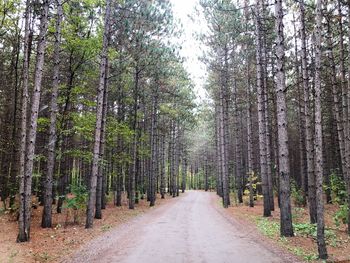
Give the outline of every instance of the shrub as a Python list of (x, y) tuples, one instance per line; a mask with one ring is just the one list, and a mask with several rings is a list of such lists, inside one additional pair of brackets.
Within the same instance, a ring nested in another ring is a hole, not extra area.
[(87, 199), (88, 197), (88, 192), (85, 186), (81, 185), (71, 185), (70, 190), (71, 188), (71, 193), (67, 194), (65, 199), (66, 203), (65, 202), (64, 208), (67, 208), (66, 224), (67, 224), (70, 212), (73, 211), (74, 224), (79, 222), (79, 210), (82, 210), (86, 208)]
[(338, 228), (342, 222), (342, 224), (347, 224), (348, 222), (348, 205), (346, 204), (344, 204), (339, 206), (339, 210), (334, 214), (333, 219), (335, 223), (335, 224)]
[(305, 205), (305, 201), (304, 195), (302, 189), (298, 188), (295, 182), (293, 181), (292, 180), (291, 187), (291, 194), (295, 205), (300, 207)]

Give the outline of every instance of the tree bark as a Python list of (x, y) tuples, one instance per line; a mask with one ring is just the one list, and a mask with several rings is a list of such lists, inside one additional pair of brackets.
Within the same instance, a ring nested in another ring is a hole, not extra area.
[(277, 111), (278, 133), (279, 170), (280, 186), (280, 194), (281, 230), (281, 236), (285, 236), (289, 237), (294, 235), (293, 231), (291, 207), (290, 194), (290, 176), (289, 157), (288, 142), (287, 119), (287, 111), (285, 94), (286, 90), (285, 78), (284, 63), (285, 56), (284, 45), (284, 40), (282, 0), (276, 0), (275, 3), (276, 29), (277, 36), (276, 53), (276, 93)]
[(24, 228), (20, 227), (18, 239), (18, 242), (29, 241), (30, 237), (31, 206), (31, 197), (32, 193), (31, 189), (32, 185), (32, 178), (34, 159), (36, 142), (37, 124), (39, 109), (44, 64), (46, 44), (46, 35), (48, 26), (49, 0), (44, 0), (42, 5), (39, 37), (37, 51), (36, 64), (35, 68), (33, 92), (31, 104), (30, 125), (28, 130), (26, 156), (24, 171), (24, 200), (21, 198), (20, 220), (24, 222)]
[(105, 77), (103, 95), (103, 106), (102, 113), (100, 142), (99, 157), (99, 162), (97, 178), (96, 197), (95, 219), (102, 219), (102, 210), (105, 205), (105, 189), (104, 185), (105, 171), (103, 160), (105, 156), (105, 145), (106, 129), (107, 113), (108, 107), (107, 109), (108, 91), (108, 82), (109, 68), (108, 70), (109, 64), (107, 57), (106, 62)]
[(52, 191), (52, 187), (55, 165), (55, 161), (56, 155), (55, 151), (57, 138), (56, 127), (58, 108), (58, 102), (57, 104), (58, 95), (60, 72), (60, 67), (61, 59), (60, 61), (61, 30), (61, 26), (63, 15), (62, 0), (56, 0), (57, 11), (56, 18), (56, 27), (54, 49), (54, 60), (53, 77), (53, 81), (51, 93), (51, 105), (50, 120), (49, 135), (47, 165), (47, 169), (45, 181), (44, 186), (44, 208), (42, 216), (42, 221), (41, 226), (44, 228), (48, 228), (52, 227), (52, 206), (53, 200)]
[(256, 65), (257, 82), (258, 104), (258, 116), (259, 142), (260, 164), (260, 171), (262, 183), (263, 199), (264, 209), (263, 216), (266, 217), (271, 216), (271, 211), (269, 190), (268, 183), (267, 167), (266, 150), (266, 129), (264, 107), (265, 109), (264, 100), (265, 100), (263, 84), (263, 66), (262, 53), (261, 20), (259, 12), (261, 11), (261, 5), (260, 0), (256, 0), (256, 9), (257, 9), (255, 25), (256, 27), (256, 59), (257, 67)]
[(26, 146), (27, 136), (27, 116), (28, 100), (29, 96), (28, 91), (29, 73), (30, 45), (30, 35), (31, 11), (31, 1), (27, 0), (26, 5), (26, 9), (24, 15), (25, 22), (24, 43), (23, 71), (22, 82), (22, 94), (21, 117), (21, 133), (20, 148), (19, 167), (18, 175), (20, 184), (19, 191), (20, 200), (19, 217), (19, 233), (17, 237), (17, 242), (24, 242), (29, 240), (29, 227), (26, 220), (26, 213), (29, 211), (26, 207), (26, 188), (25, 167)]
[(108, 56), (108, 43), (110, 22), (111, 0), (106, 0), (106, 4), (104, 24), (104, 28), (100, 67), (99, 81), (97, 95), (96, 122), (94, 140), (93, 156), (91, 177), (90, 180), (90, 184), (88, 204), (86, 214), (87, 214), (85, 228), (93, 228), (93, 219), (95, 210), (96, 202), (96, 195), (97, 179), (100, 161), (100, 152), (101, 136), (103, 108), (104, 92), (105, 88), (106, 72), (106, 67)]
[(321, 61), (322, 53), (321, 55), (322, 27), (322, 7), (323, 5), (322, 0), (316, 0), (316, 20), (315, 43), (315, 141), (315, 156), (316, 160), (315, 165), (316, 187), (316, 193), (317, 221), (317, 239), (319, 258), (322, 259), (327, 259), (328, 256), (326, 246), (324, 232), (324, 215), (323, 192), (323, 151), (322, 124), (322, 120), (321, 97), (322, 93), (321, 76)]
[(301, 0), (299, 6), (300, 10), (301, 36), (301, 51), (302, 69), (303, 91), (304, 101), (305, 125), (306, 147), (307, 172), (308, 190), (308, 196), (310, 220), (311, 223), (316, 223), (317, 219), (316, 208), (316, 194), (315, 185), (314, 162), (314, 153), (313, 142), (312, 120), (311, 115), (312, 113), (310, 100), (309, 79), (308, 67), (307, 58), (306, 41), (305, 18), (305, 11), (304, 0)]

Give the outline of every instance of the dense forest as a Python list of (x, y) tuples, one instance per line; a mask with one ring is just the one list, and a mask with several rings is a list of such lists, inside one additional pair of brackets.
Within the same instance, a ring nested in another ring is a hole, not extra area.
[(280, 236), (290, 237), (294, 235), (291, 208), (291, 195), (302, 206), (308, 206), (311, 223), (317, 223), (317, 240), (319, 257), (323, 259), (328, 258), (325, 239), (324, 202), (340, 204), (343, 222), (349, 222), (350, 180), (349, 108), (350, 103), (349, 40), (349, 3), (345, 1), (273, 1), (247, 1), (201, 1), (201, 8), (208, 23), (209, 32), (199, 38), (210, 48), (202, 59), (207, 63), (209, 74), (206, 87), (211, 99), (210, 139), (205, 145), (206, 159), (210, 160), (217, 192), (222, 197), (224, 208), (230, 205), (230, 191), (235, 191), (239, 203), (243, 203), (243, 193), (247, 189), (246, 193), (249, 197), (249, 206), (254, 206), (254, 195), (257, 191), (263, 195), (263, 216), (268, 217), (276, 209), (273, 196), (277, 195), (280, 212)]
[[(106, 200), (106, 194), (113, 190), (115, 205), (120, 205), (122, 192), (127, 190), (130, 210), (146, 193), (152, 207), (155, 203), (155, 194), (158, 190), (164, 195), (166, 185), (172, 195), (176, 196), (185, 185), (180, 185), (179, 163), (186, 163), (186, 146), (183, 142), (185, 133), (193, 121), (194, 95), (191, 88), (191, 82), (170, 39), (178, 34), (168, 2), (128, 1), (122, 4), (112, 1), (105, 2), (95, 1), (26, 1), (6, 1), (2, 3), (1, 48), (1, 196), (5, 209), (19, 206), (19, 230), (18, 241), (28, 241), (30, 236), (30, 212), (32, 205), (32, 195), (36, 196), (44, 207), (41, 227), (51, 227), (52, 203), (57, 213), (61, 213), (66, 194), (88, 192), (86, 228), (93, 227), (93, 218), (101, 218)], [(170, 176), (164, 177), (168, 168)]]
[[(94, 219), (101, 219), (108, 200), (113, 200), (114, 206), (122, 206), (122, 195), (127, 194), (129, 208), (134, 209), (140, 199), (145, 199), (154, 207), (158, 194), (162, 199), (166, 194), (175, 197), (187, 189), (215, 190), (221, 198), (224, 207), (246, 202), (252, 208), (259, 197), (263, 199), (262, 217), (270, 217), (272, 211), (280, 210), (280, 236), (293, 237), (292, 201), (309, 210), (309, 222), (317, 225), (317, 241), (319, 258), (327, 259), (325, 235), (324, 203), (333, 203), (339, 206), (338, 217), (347, 225), (350, 220), (350, 2), (342, 0), (333, 1), (321, 0), (277, 1), (261, 0), (200, 0), (195, 10), (199, 14), (192, 19), (205, 19), (204, 29), (194, 36), (204, 48), (200, 60), (208, 67), (204, 88), (208, 96), (200, 101), (196, 100), (195, 87), (181, 54), (181, 45), (176, 40), (184, 30), (173, 14), (171, 0), (122, 1), (2, 0), (0, 6), (0, 177), (1, 209), (18, 214), (18, 242), (30, 241), (31, 211), (35, 206), (43, 206), (41, 227), (52, 228), (52, 215), (70, 207), (87, 210), (85, 228), (93, 228)], [(350, 223), (346, 231), (350, 236)]]

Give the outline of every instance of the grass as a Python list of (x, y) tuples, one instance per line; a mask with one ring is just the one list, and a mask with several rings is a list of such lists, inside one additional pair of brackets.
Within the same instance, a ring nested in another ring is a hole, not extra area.
[(258, 218), (257, 221), (257, 226), (259, 230), (262, 234), (271, 238), (277, 236), (279, 232), (279, 223), (272, 221), (271, 221), (266, 218)]
[[(257, 218), (256, 222), (258, 230), (264, 235), (270, 238), (274, 239), (279, 236), (280, 227), (280, 223), (276, 221), (270, 220), (267, 218)], [(280, 243), (286, 248), (294, 254), (302, 258), (307, 261), (312, 261), (318, 258), (317, 254), (313, 253), (306, 252), (302, 247), (295, 247), (290, 244), (288, 239), (284, 237), (279, 237), (278, 242)], [(295, 236), (310, 237), (316, 240), (317, 234), (317, 225), (308, 223), (293, 223), (294, 232)], [(327, 244), (331, 246), (336, 247), (339, 241), (334, 231), (330, 229), (325, 229), (325, 236)]]

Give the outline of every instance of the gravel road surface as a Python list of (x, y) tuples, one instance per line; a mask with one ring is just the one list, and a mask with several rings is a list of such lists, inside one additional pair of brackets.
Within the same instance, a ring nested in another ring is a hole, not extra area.
[(155, 208), (143, 215), (138, 217), (126, 224), (116, 228), (89, 243), (64, 262), (69, 263), (85, 263), (92, 262), (105, 263), (109, 262), (122, 263), (232, 263), (256, 263), (297, 262), (292, 257), (270, 246), (254, 233), (248, 233), (243, 224), (227, 219), (224, 215), (224, 209), (219, 207), (215, 194), (199, 191), (188, 191), (188, 192), (164, 205)]

